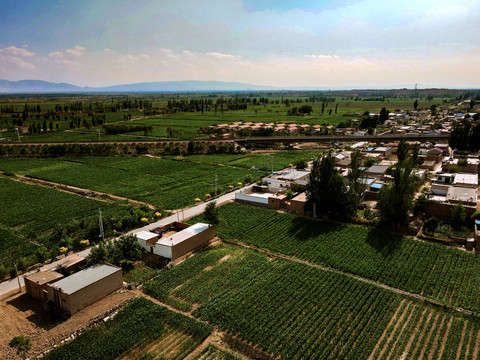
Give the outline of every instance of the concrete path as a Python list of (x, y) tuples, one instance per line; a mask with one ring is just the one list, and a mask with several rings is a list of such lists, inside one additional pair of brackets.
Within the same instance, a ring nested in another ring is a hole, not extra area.
[[(230, 192), (207, 202), (202, 202), (187, 209), (174, 211), (174, 214), (170, 216), (136, 229), (129, 231), (128, 234), (135, 233), (143, 230), (148, 231), (160, 226), (166, 225), (175, 221), (182, 221), (202, 213), (209, 202), (216, 201), (218, 206), (219, 205), (234, 199), (236, 193), (244, 188), (231, 192)], [(16, 278), (0, 283), (0, 297), (2, 297), (6, 294), (14, 291), (19, 292), (18, 279)], [(45, 265), (39, 269), (43, 271), (55, 268), (57, 267), (59, 263), (65, 260), (65, 258)], [(90, 252), (90, 248), (68, 256), (68, 258), (78, 254), (83, 257), (87, 257)], [(23, 290), (25, 292), (23, 275), (31, 274), (37, 271), (37, 268), (36, 270), (25, 273), (20, 276), (20, 282)]]

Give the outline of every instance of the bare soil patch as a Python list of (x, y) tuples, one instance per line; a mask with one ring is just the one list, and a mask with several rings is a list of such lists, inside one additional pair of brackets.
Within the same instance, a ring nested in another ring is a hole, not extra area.
[(135, 294), (129, 291), (121, 290), (110, 295), (63, 321), (56, 320), (48, 313), (44, 312), (41, 302), (31, 298), (24, 293), (26, 292), (10, 294), (0, 300), (0, 359), (21, 359), (15, 354), (17, 353), (8, 346), (9, 341), (15, 336), (22, 335), (29, 337), (32, 343), (32, 347), (27, 356), (34, 357), (53, 347), (58, 345), (65, 339), (75, 332), (83, 329), (91, 324), (92, 320), (111, 309), (116, 307), (135, 296)]

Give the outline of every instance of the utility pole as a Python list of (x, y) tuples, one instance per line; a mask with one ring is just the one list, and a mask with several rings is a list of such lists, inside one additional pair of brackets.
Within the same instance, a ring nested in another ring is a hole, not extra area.
[(22, 287), (20, 281), (19, 275), (18, 273), (18, 269), (16, 263), (14, 263), (15, 271), (16, 271), (16, 275), (19, 287), (20, 294), (22, 291)]
[(99, 237), (101, 237), (103, 241), (104, 239), (104, 231), (102, 215), (101, 209), (99, 209), (99, 223), (100, 233)]

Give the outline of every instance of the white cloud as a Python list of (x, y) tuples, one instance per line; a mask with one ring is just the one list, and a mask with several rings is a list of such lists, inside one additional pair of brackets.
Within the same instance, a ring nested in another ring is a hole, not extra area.
[(53, 51), (55, 52), (50, 52), (48, 55), (49, 57), (57, 59), (61, 59), (64, 58), (64, 54), (62, 52), (58, 51)]
[(123, 54), (125, 55), (120, 55), (114, 58), (113, 59), (112, 61), (116, 63), (125, 64), (135, 62), (142, 60), (150, 59), (150, 56), (147, 54), (141, 54), (137, 55), (131, 54)]
[(2, 70), (7, 73), (12, 71), (28, 71), (33, 70), (36, 68), (34, 64), (31, 63), (34, 53), (27, 50), (23, 48), (18, 48), (14, 46), (10, 46), (5, 48), (0, 48), (0, 64), (2, 64)]
[(16, 57), (31, 57), (35, 54), (23, 48), (18, 48), (14, 46), (10, 46), (0, 50), (0, 54)]
[(337, 55), (321, 54), (310, 54), (308, 55), (304, 55), (304, 57), (318, 59), (324, 59), (328, 60), (333, 59), (338, 59), (341, 57)]
[(79, 57), (84, 55), (86, 50), (86, 48), (78, 45), (77, 44), (74, 48), (66, 50), (66, 53), (70, 54), (76, 57)]
[(162, 48), (161, 50), (160, 48), (161, 53), (169, 58), (174, 59), (178, 59), (178, 57), (174, 52), (173, 50), (169, 49)]
[(209, 52), (205, 55), (213, 57), (217, 59), (231, 59), (235, 58), (235, 56), (231, 54), (225, 54), (217, 52)]

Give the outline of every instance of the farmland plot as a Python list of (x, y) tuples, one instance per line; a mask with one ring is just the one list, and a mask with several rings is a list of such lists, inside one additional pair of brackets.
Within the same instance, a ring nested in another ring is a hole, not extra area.
[(195, 320), (169, 310), (140, 297), (134, 300), (129, 304), (114, 317), (103, 324), (88, 330), (73, 340), (47, 354), (43, 359), (50, 360), (58, 359), (107, 360), (119, 358), (137, 359), (182, 359), (206, 339), (212, 331), (211, 327)]
[(293, 164), (298, 160), (305, 160), (310, 161), (310, 159), (315, 157), (322, 153), (321, 149), (315, 151), (288, 151), (270, 152), (251, 154), (223, 154), (201, 155), (193, 155), (181, 157), (176, 157), (188, 161), (209, 164), (222, 164), (231, 166), (249, 168), (253, 167), (271, 172), (273, 164), (273, 170), (276, 171), (286, 168)]
[[(43, 235), (58, 225), (63, 225), (75, 220), (84, 220), (97, 216), (99, 208), (106, 215), (126, 213), (126, 207), (119, 204), (102, 202), (40, 186), (22, 183), (6, 178), (0, 178), (0, 236), (0, 264), (11, 266), (12, 262), (22, 257), (31, 257), (39, 246), (44, 245), (48, 248), (55, 244), (43, 244)], [(26, 262), (31, 265), (31, 260)]]
[(457, 249), (438, 244), (419, 241), (370, 227), (351, 224), (338, 224), (327, 222), (320, 222), (288, 214), (277, 213), (276, 211), (239, 204), (228, 204), (220, 208), (221, 222), (217, 229), (219, 236), (228, 239), (237, 239), (242, 242), (357, 275), (404, 290), (436, 299), (446, 303), (477, 311), (480, 310), (480, 294), (477, 289), (480, 284), (480, 258), (471, 253), (467, 253)]
[(174, 209), (183, 207), (193, 203), (195, 198), (204, 199), (207, 193), (212, 194), (215, 189), (215, 175), (217, 175), (218, 190), (228, 191), (228, 185), (235, 185), (239, 182), (243, 183), (246, 176), (251, 175), (258, 177), (265, 173), (259, 172), (253, 173), (246, 169), (235, 169), (226, 167), (143, 157), (93, 157), (91, 158), (59, 159), (41, 159), (37, 162), (28, 158), (22, 166), (23, 159), (5, 159), (0, 162), (0, 170), (18, 173), (60, 183), (94, 190), (150, 203), (161, 209)]
[(436, 358), (454, 358), (458, 354), (474, 356), (476, 338), (479, 334), (479, 321), (476, 317), (462, 316), (455, 312), (440, 309), (401, 297), (394, 292), (341, 275), (287, 260), (272, 259), (254, 252), (229, 245), (224, 245), (199, 253), (171, 270), (165, 271), (145, 285), (146, 292), (178, 307), (177, 301), (199, 306), (193, 311), (194, 315), (243, 339), (259, 345), (262, 349), (285, 359), (332, 358), (366, 359), (371, 358), (399, 359), (402, 354), (413, 354), (405, 358), (425, 358), (432, 355)]

